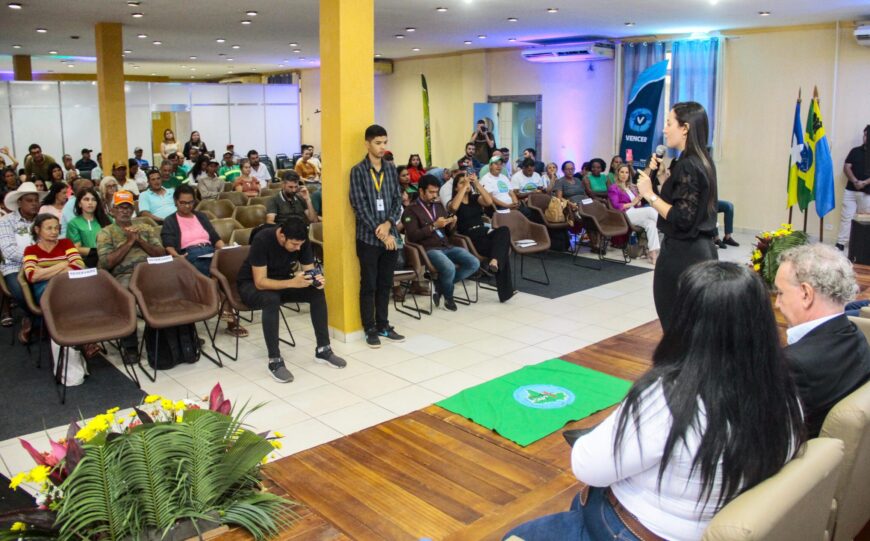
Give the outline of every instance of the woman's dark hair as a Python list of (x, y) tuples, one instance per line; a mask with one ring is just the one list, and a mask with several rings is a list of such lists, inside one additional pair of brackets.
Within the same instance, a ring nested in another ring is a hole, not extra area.
[(575, 165), (574, 161), (568, 160), (562, 163), (560, 170), (564, 173), (565, 169), (568, 164)]
[(94, 217), (101, 227), (105, 227), (111, 224), (112, 222), (106, 211), (99, 194), (95, 188), (90, 187), (79, 190), (76, 194), (76, 202), (74, 210), (75, 214), (79, 216), (83, 214), (81, 207), (83, 197), (87, 195), (92, 195), (95, 199), (97, 204), (94, 213)]
[(406, 170), (408, 167), (404, 165), (400, 165), (396, 167), (397, 173), (397, 178), (399, 178), (400, 177), (402, 172)]
[[(751, 488), (774, 474), (795, 455), (805, 436), (800, 404), (781, 348), (768, 291), (758, 275), (746, 266), (728, 262), (708, 261), (691, 266), (680, 278), (673, 312), (675, 317), (653, 354), (653, 368), (632, 385), (623, 403), (617, 422), (614, 450), (618, 465), (621, 446), (632, 420), (640, 442), (640, 413), (643, 408), (641, 397), (647, 390), (660, 382), (673, 421), (666, 439), (658, 475), (659, 486), (675, 451), (688, 443), (689, 435), (703, 422), (703, 433), (698, 436), (700, 444), (692, 460), (692, 468), (700, 473), (700, 497), (708, 502), (714, 498), (719, 508), (743, 491)], [(721, 493), (713, 494), (717, 472), (721, 474)]]
[(61, 179), (63, 179), (63, 171), (62, 167), (58, 164), (57, 163), (53, 163), (48, 167), (47, 171), (48, 181), (54, 182), (53, 179), (53, 173), (55, 169), (57, 169), (61, 170), (62, 174), (61, 175)]
[(193, 142), (193, 135), (195, 134), (200, 135), (200, 143), (202, 140), (201, 135), (198, 131), (194, 130), (195, 131), (192, 131), (189, 138), (189, 142)]
[(189, 176), (195, 181), (201, 175), (211, 158), (207, 155), (201, 155), (197, 160), (193, 167), (192, 167)]
[(416, 157), (420, 163), (420, 168), (422, 168), (423, 167), (422, 160), (419, 154), (411, 154), (409, 157), (407, 165), (408, 168), (412, 167), (412, 162), (414, 157), (415, 158)]
[(54, 220), (60, 222), (59, 218), (53, 214), (47, 213), (41, 213), (36, 216), (30, 230), (34, 242), (38, 242), (38, 238), (37, 229), (41, 227), (43, 223), (50, 220)]
[(57, 195), (62, 191), (66, 191), (68, 186), (65, 182), (60, 181), (52, 183), (52, 184), (48, 191), (48, 193), (42, 202), (42, 205), (54, 205), (57, 200)]
[(603, 159), (599, 158), (594, 158), (588, 162), (590, 169), (592, 164), (597, 163), (600, 165), (602, 173), (607, 170), (607, 165), (606, 163)]
[(188, 184), (182, 184), (174, 190), (173, 196), (173, 200), (177, 202), (180, 198), (181, 195), (186, 194), (191, 195), (196, 200), (196, 193), (193, 187)]
[[(619, 154), (612, 156), (609, 168), (609, 172), (615, 173), (614, 166), (613, 168), (614, 160), (622, 157)], [(625, 163), (627, 162), (622, 162), (621, 161), (620, 166)], [(619, 167), (618, 165), (617, 168)]]
[(458, 170), (452, 177), (453, 184), (452, 185), (452, 190), (451, 199), (456, 196), (459, 186), (461, 180), (467, 176), (465, 170)]
[(299, 217), (289, 217), (280, 224), (279, 227), (281, 232), (286, 238), (294, 240), (308, 240), (309, 236), (309, 225)]
[(695, 162), (706, 177), (709, 184), (709, 197), (707, 203), (707, 210), (715, 215), (718, 199), (717, 178), (715, 169), (707, 149), (709, 132), (709, 125), (707, 113), (702, 105), (696, 102), (679, 102), (674, 105), (672, 109), (679, 124), (687, 126), (686, 146), (680, 157), (681, 159), (685, 156)]
[(5, 180), (8, 173), (12, 173), (15, 178), (16, 183), (16, 187), (19, 181), (18, 174), (12, 166), (8, 166), (2, 170), (2, 178), (3, 184), (2, 188), (5, 189), (7, 188)]
[(130, 158), (129, 160), (128, 158), (128, 178), (133, 179), (134, 179), (132, 172), (134, 167), (136, 168), (140, 168), (139, 162), (134, 158)]

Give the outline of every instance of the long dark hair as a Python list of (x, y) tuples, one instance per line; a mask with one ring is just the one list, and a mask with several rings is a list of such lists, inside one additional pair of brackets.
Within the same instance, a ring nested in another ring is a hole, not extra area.
[(864, 168), (865, 174), (870, 174), (870, 123), (864, 129), (864, 135), (866, 139), (863, 146), (864, 148), (864, 153), (865, 163)]
[[(691, 467), (700, 472), (701, 484), (700, 497), (708, 502), (714, 497), (718, 509), (741, 492), (754, 486), (777, 472), (797, 451), (805, 436), (799, 401), (780, 346), (769, 295), (758, 275), (745, 266), (727, 262), (710, 261), (691, 266), (680, 278), (674, 311), (675, 317), (653, 354), (653, 368), (633, 384), (623, 403), (617, 426), (614, 448), (617, 461), (629, 421), (640, 434), (641, 394), (660, 381), (672, 420), (658, 472), (659, 485), (675, 450), (687, 443), (689, 432), (698, 429), (703, 408), (706, 421)], [(712, 494), (720, 460), (721, 465), (721, 493)]]
[[(63, 174), (63, 169), (58, 163), (54, 163), (48, 166), (47, 173), (47, 179), (42, 179), (50, 182), (55, 183), (60, 181), (55, 181), (53, 177), (53, 173), (55, 169), (59, 169)], [(61, 175), (61, 180), (63, 179), (64, 175)]]
[(113, 223), (106, 212), (105, 207), (102, 202), (101, 198), (96, 189), (90, 187), (88, 188), (83, 188), (76, 193), (76, 202), (74, 211), (77, 216), (81, 216), (83, 213), (81, 206), (82, 200), (84, 196), (90, 194), (95, 198), (97, 204), (94, 213), (94, 217), (101, 227), (105, 227)]
[(411, 154), (409, 157), (407, 165), (408, 168), (414, 167), (412, 164), (413, 158), (416, 157), (420, 163), (418, 169), (424, 169), (423, 163), (421, 158), (419, 154)]
[(59, 182), (53, 182), (50, 187), (48, 193), (42, 202), (42, 205), (48, 205), (50, 206), (55, 204), (57, 199), (57, 195), (62, 191), (66, 191), (68, 186), (65, 182), (57, 181)]
[(199, 157), (189, 173), (190, 176), (193, 180), (195, 182), (197, 178), (201, 175), (207, 164), (210, 160), (210, 156), (203, 155)]
[(708, 151), (709, 123), (707, 114), (703, 106), (696, 102), (680, 102), (673, 105), (672, 109), (679, 124), (688, 126), (685, 150), (681, 154), (680, 159), (687, 158), (696, 162), (698, 166), (705, 175), (709, 185), (709, 197), (707, 203), (708, 211), (715, 215), (718, 199), (717, 177), (715, 167)]

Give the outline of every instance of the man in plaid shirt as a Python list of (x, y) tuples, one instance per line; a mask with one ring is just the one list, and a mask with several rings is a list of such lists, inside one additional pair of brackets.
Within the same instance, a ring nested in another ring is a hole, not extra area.
[(361, 270), (360, 301), (361, 316), (367, 343), (372, 348), (379, 348), (381, 337), (396, 342), (404, 341), (404, 336), (397, 334), (388, 321), (389, 298), (401, 240), (396, 228), (403, 211), (401, 192), (395, 165), (383, 159), (387, 143), (387, 131), (379, 125), (371, 125), (365, 131), (365, 142), (368, 154), (361, 162), (352, 168), (350, 176), (350, 202), (356, 216), (356, 248)]

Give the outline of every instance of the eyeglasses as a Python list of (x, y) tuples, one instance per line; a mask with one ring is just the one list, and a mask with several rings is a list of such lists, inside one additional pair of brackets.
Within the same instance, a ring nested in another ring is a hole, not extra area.
[(191, 200), (189, 201), (185, 201), (180, 200), (176, 201), (177, 205), (184, 206), (191, 206), (193, 205), (195, 201)]

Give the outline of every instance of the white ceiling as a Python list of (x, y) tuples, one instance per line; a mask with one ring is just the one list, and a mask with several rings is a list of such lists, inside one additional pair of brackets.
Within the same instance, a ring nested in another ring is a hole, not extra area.
[[(101, 21), (124, 23), (124, 47), (129, 50), (125, 70), (128, 74), (204, 78), (226, 77), (231, 70), (236, 74), (313, 67), (318, 64), (318, 4), (317, 0), (142, 0), (138, 6), (129, 6), (127, 0), (17, 0), (23, 7), (18, 11), (7, 7), (9, 0), (0, 3), (0, 71), (11, 71), (11, 54), (31, 54), (34, 72), (94, 73), (94, 23)], [(529, 40), (585, 35), (624, 37), (712, 31), (728, 29), (870, 19), (870, 2), (863, 0), (541, 0), (376, 0), (376, 52), (386, 58), (401, 58), (483, 48), (513, 47)], [(45, 33), (36, 33), (37, 26), (49, 30)], [(758, 16), (761, 10), (771, 12), (770, 16)], [(547, 13), (548, 7), (557, 8), (558, 13)], [(437, 12), (436, 7), (447, 7), (447, 12)], [(249, 26), (240, 24), (245, 19), (253, 21)], [(131, 17), (136, 12), (145, 14), (140, 18)], [(245, 15), (253, 9), (257, 16)], [(48, 54), (57, 50), (59, 58)]]

